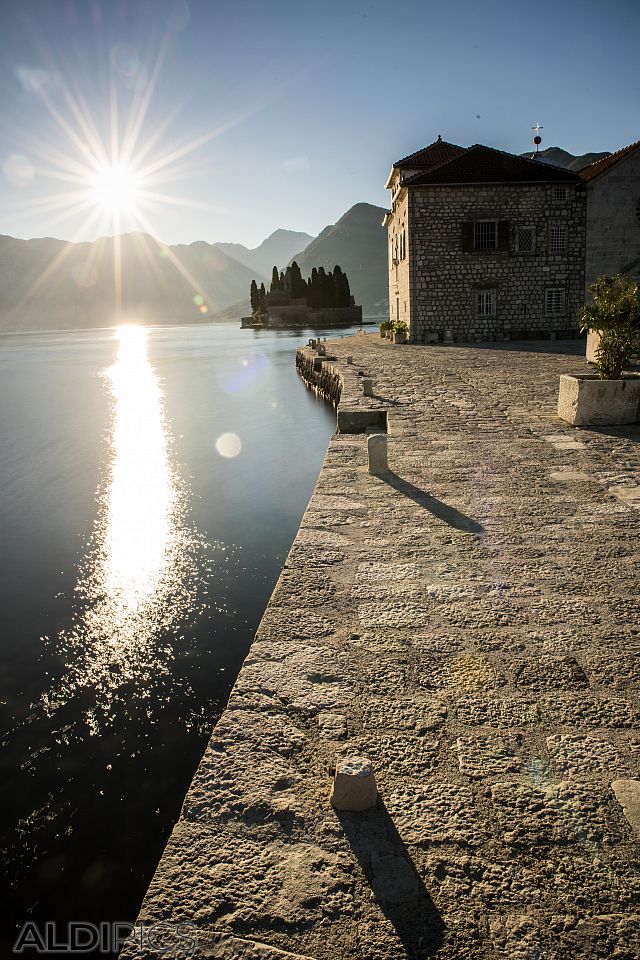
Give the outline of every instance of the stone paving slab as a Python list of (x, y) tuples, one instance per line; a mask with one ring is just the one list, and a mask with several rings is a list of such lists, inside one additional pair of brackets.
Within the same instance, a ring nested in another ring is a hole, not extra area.
[[(559, 375), (586, 369), (576, 343), (461, 347), (396, 346), (369, 334), (333, 341), (323, 384), (341, 383), (343, 409), (387, 414), (390, 474), (377, 478), (367, 474), (366, 433), (333, 437), (318, 484), (246, 662), (201, 763), (141, 910), (140, 921), (194, 924), (195, 946), (189, 951), (128, 945), (122, 957), (188, 956), (254, 960), (396, 960), (435, 957), (447, 960), (634, 958), (640, 957), (640, 693), (640, 427), (572, 429), (555, 416)], [(338, 814), (329, 806), (330, 770), (338, 755), (366, 754), (374, 765), (380, 796), (376, 811)], [(373, 397), (363, 397), (359, 374), (375, 377)]]

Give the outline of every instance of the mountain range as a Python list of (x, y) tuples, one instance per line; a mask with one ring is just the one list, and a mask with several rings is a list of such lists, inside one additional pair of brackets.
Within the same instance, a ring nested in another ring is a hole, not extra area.
[(270, 278), (273, 266), (287, 264), (294, 253), (305, 248), (314, 238), (307, 233), (278, 229), (267, 238), (256, 248), (250, 249), (241, 244), (218, 242), (214, 246), (256, 273), (256, 278)]
[(581, 155), (574, 155), (558, 147), (550, 147), (539, 151), (537, 155), (533, 154), (529, 151), (520, 155), (524, 157), (532, 157), (534, 155), (548, 163), (576, 172), (593, 163), (611, 154), (607, 151), (598, 153), (594, 152)]
[(366, 203), (357, 203), (333, 225), (326, 226), (318, 236), (294, 257), (300, 267), (303, 277), (310, 275), (312, 268), (321, 266), (332, 270), (337, 263), (348, 276), (351, 290), (357, 304), (362, 304), (364, 315), (386, 315), (388, 304), (387, 242), (386, 230), (382, 226), (382, 219), (385, 212), (383, 208)]
[[(74, 243), (51, 238), (24, 240), (0, 235), (0, 330), (30, 330), (109, 326), (129, 318), (152, 323), (205, 319), (246, 299), (256, 269), (224, 251), (224, 246), (200, 241), (185, 245), (165, 245), (145, 233), (129, 233), (116, 238), (101, 238), (93, 242)], [(279, 230), (248, 255), (257, 255), (258, 262), (270, 262), (274, 257), (285, 264), (309, 235)]]

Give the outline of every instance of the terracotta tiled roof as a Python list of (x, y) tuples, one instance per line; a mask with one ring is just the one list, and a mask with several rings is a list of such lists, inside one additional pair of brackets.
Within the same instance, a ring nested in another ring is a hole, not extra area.
[(607, 170), (621, 159), (640, 147), (640, 141), (637, 141), (596, 162), (591, 164), (579, 171), (579, 175), (583, 180), (588, 182), (594, 179)]
[(456, 157), (467, 149), (439, 139), (428, 146), (412, 154), (407, 156), (392, 165), (396, 168), (407, 168), (426, 169), (435, 165), (438, 165)]
[(472, 183), (546, 182), (581, 182), (577, 173), (536, 160), (531, 160), (481, 145), (475, 144), (454, 157), (428, 170), (416, 174), (403, 180), (405, 185), (414, 186), (435, 184)]

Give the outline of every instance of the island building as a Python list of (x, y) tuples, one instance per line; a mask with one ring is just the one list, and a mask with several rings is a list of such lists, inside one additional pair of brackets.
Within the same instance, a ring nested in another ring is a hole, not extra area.
[(387, 227), (390, 318), (407, 323), (413, 342), (459, 341), (573, 335), (578, 332), (577, 313), (586, 296), (586, 286), (604, 272), (640, 271), (640, 142), (632, 145), (576, 173), (538, 159), (519, 156), (479, 144), (463, 147), (438, 138), (436, 142), (394, 163), (385, 186), (391, 191), (391, 208), (382, 221)]
[(322, 267), (313, 269), (310, 277), (306, 281), (302, 278), (298, 264), (294, 261), (281, 273), (274, 265), (269, 292), (262, 283), (259, 288), (254, 280), (251, 286), (252, 317), (243, 317), (241, 323), (242, 327), (341, 326), (362, 323), (362, 305), (356, 305), (350, 290), (348, 277), (337, 264), (332, 271), (327, 271)]

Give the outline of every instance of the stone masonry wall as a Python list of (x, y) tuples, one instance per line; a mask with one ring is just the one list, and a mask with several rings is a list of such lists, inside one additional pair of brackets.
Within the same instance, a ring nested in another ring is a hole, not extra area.
[[(410, 318), (410, 246), (411, 242), (408, 219), (408, 195), (406, 190), (402, 190), (394, 204), (393, 216), (388, 228), (388, 260), (389, 282), (389, 306), (390, 318), (394, 321), (398, 319), (409, 324)], [(404, 230), (406, 238), (406, 255), (394, 265), (391, 249), (395, 249), (396, 238), (399, 242)]]
[[(409, 252), (412, 276), (411, 339), (417, 342), (442, 341), (446, 331), (451, 331), (455, 340), (464, 341), (570, 334), (577, 331), (576, 313), (583, 300), (586, 195), (579, 187), (569, 186), (567, 202), (553, 202), (551, 184), (503, 185), (412, 187), (409, 200), (410, 235)], [(509, 250), (464, 252), (462, 242), (462, 223), (481, 219), (508, 220), (510, 227)], [(535, 251), (532, 255), (515, 253), (515, 225), (535, 225)], [(476, 317), (477, 290), (490, 287), (496, 289), (496, 317)], [(565, 308), (562, 316), (545, 316), (545, 292), (548, 287), (565, 290)], [(553, 223), (567, 227), (567, 250), (561, 254), (549, 254), (549, 232)]]
[(624, 271), (636, 278), (640, 278), (640, 150), (624, 158), (588, 186), (588, 205), (586, 243), (586, 287), (605, 273), (611, 275)]

